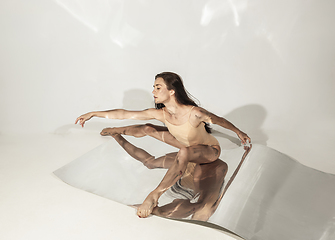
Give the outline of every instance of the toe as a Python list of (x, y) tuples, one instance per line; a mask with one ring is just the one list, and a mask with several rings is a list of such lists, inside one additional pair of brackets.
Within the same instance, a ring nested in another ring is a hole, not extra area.
[(139, 210), (138, 209), (137, 214), (141, 219), (142, 217), (142, 215), (141, 210)]

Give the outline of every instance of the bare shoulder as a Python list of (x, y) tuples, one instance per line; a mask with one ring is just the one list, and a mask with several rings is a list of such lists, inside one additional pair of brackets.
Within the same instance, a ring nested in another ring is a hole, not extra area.
[(198, 121), (203, 122), (209, 122), (210, 124), (211, 120), (211, 113), (205, 109), (200, 107), (195, 107), (192, 109), (191, 116), (195, 121), (197, 119)]
[(198, 118), (201, 118), (210, 114), (210, 112), (209, 112), (205, 109), (201, 107), (195, 107), (192, 109), (192, 113), (191, 114)]
[(164, 120), (163, 119), (163, 111), (162, 109), (151, 108), (143, 110), (145, 112), (150, 115), (154, 118), (160, 121)]

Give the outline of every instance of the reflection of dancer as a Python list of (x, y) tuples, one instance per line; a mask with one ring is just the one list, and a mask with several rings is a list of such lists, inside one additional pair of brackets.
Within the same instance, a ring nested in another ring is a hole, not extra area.
[(137, 148), (135, 152), (129, 152), (132, 156), (141, 161), (150, 168), (163, 167), (169, 169), (164, 177), (158, 187), (149, 194), (137, 211), (138, 217), (147, 217), (157, 205), (158, 200), (161, 195), (178, 181), (184, 174), (189, 163), (202, 164), (214, 162), (220, 155), (221, 149), (216, 138), (209, 134), (210, 131), (206, 123), (210, 123), (217, 124), (230, 130), (234, 131), (244, 144), (251, 141), (249, 137), (224, 118), (215, 115), (198, 106), (188, 95), (184, 87), (181, 79), (176, 73), (165, 72), (157, 75), (156, 74), (153, 93), (157, 108), (140, 111), (129, 111), (121, 109), (86, 113), (76, 119), (76, 123), (79, 122), (83, 127), (85, 122), (94, 116), (115, 119), (136, 119), (143, 120), (156, 119), (164, 123), (167, 128), (153, 125), (152, 124), (138, 125), (116, 128), (107, 128), (102, 130), (101, 135), (111, 135), (122, 145), (126, 144), (119, 134), (129, 135), (140, 137), (148, 135), (165, 142), (180, 149), (178, 153), (167, 154), (165, 157), (156, 158), (145, 151)]
[(251, 143), (249, 147), (245, 146), (245, 151), (238, 166), (223, 190), (224, 179), (228, 170), (228, 165), (224, 162), (218, 159), (211, 163), (205, 164), (197, 164), (194, 173), (194, 179), (195, 191), (199, 196), (198, 200), (194, 203), (189, 200), (191, 199), (175, 199), (170, 203), (163, 206), (157, 207), (154, 208), (153, 213), (157, 215), (172, 218), (185, 218), (192, 215), (191, 220), (197, 220), (206, 221), (210, 218), (217, 208), (222, 198), (237, 174), (248, 153), (250, 152), (251, 148)]
[[(175, 185), (171, 187), (171, 192), (176, 195), (180, 194), (172, 202), (160, 207), (155, 207), (152, 213), (156, 215), (171, 218), (184, 218), (191, 216), (191, 220), (198, 220), (207, 221), (212, 214), (214, 213), (226, 191), (235, 177), (251, 148), (251, 144), (250, 147), (245, 146), (245, 151), (240, 162), (224, 189), (223, 188), (224, 179), (228, 170), (228, 165), (224, 162), (218, 159), (210, 163), (202, 164), (195, 164), (189, 163), (185, 172), (181, 179)], [(165, 165), (161, 163), (169, 158), (168, 163), (172, 163), (178, 153), (170, 153), (163, 157), (156, 159), (148, 153), (142, 149), (137, 147), (130, 143), (119, 134), (116, 133), (112, 135), (121, 146), (132, 156), (143, 163), (149, 168), (169, 168), (170, 164)]]

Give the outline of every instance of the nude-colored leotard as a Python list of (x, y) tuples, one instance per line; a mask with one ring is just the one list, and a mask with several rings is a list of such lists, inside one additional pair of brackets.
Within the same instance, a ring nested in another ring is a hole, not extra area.
[(186, 146), (199, 145), (197, 144), (211, 145), (209, 146), (215, 145), (219, 145), (219, 143), (216, 138), (207, 132), (205, 128), (205, 124), (206, 123), (202, 122), (196, 127), (192, 126), (190, 122), (189, 121), (192, 109), (195, 107), (193, 106), (189, 112), (189, 116), (187, 121), (184, 123), (180, 125), (176, 125), (172, 124), (166, 120), (165, 115), (165, 111), (163, 107), (163, 109), (164, 121), (166, 126), (171, 134), (180, 142)]

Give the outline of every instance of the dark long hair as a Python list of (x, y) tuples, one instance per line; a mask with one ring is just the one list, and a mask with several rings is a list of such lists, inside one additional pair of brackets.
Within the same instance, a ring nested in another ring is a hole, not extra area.
[[(189, 105), (198, 107), (198, 104), (190, 97), (192, 96), (185, 88), (183, 82), (181, 78), (178, 74), (171, 72), (163, 72), (161, 73), (160, 73), (155, 76), (155, 80), (158, 78), (162, 78), (164, 81), (166, 85), (168, 90), (173, 90), (175, 91), (175, 95), (176, 101), (180, 104), (185, 105)], [(155, 104), (156, 109), (160, 109), (166, 106), (162, 103), (157, 103), (159, 104)], [(205, 128), (208, 133), (211, 133), (211, 128), (210, 128), (208, 123), (205, 123)]]

